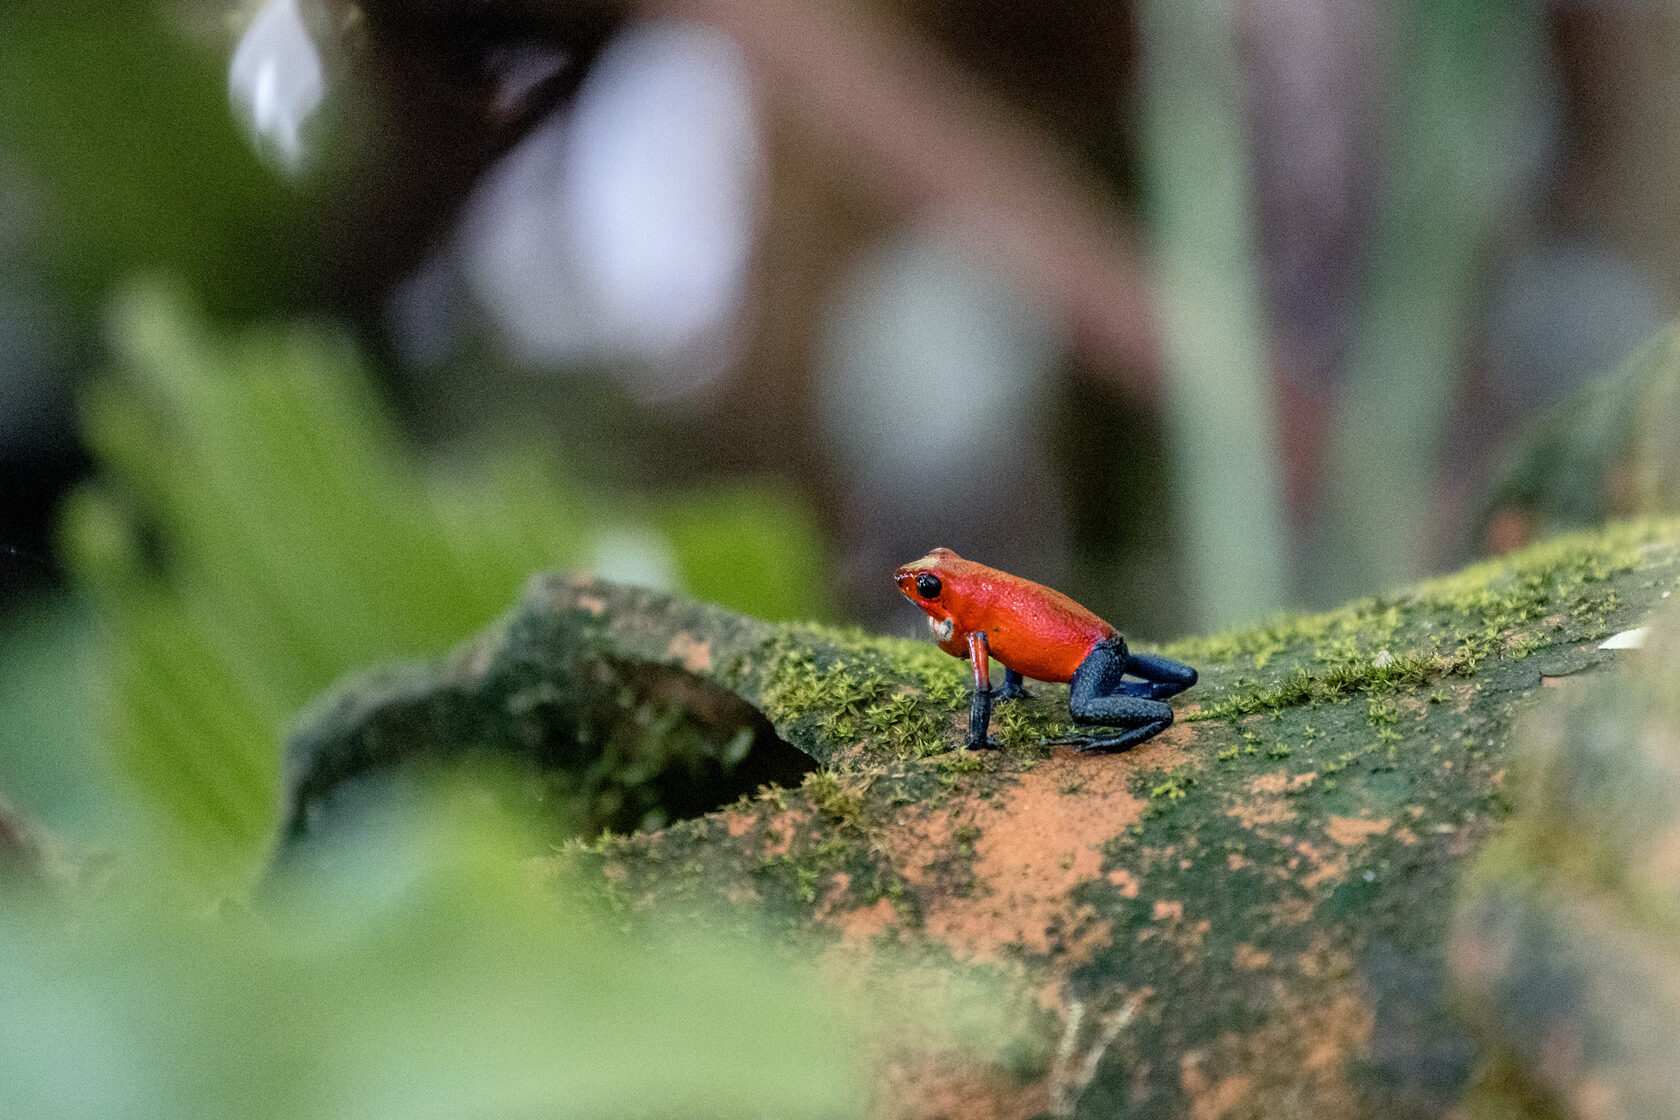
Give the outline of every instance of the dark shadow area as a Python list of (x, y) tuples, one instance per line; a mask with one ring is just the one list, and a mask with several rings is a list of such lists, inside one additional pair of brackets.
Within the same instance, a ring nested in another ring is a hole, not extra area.
[(594, 837), (605, 830), (622, 833), (649, 831), (725, 807), (769, 784), (797, 786), (817, 763), (778, 735), (761, 712), (725, 688), (679, 669), (645, 662), (602, 660), (587, 661), (576, 679), (561, 681), (510, 674), (467, 696), (450, 690), (413, 692), (398, 673), (385, 683), (363, 682), (340, 702), (362, 710), (352, 736), (317, 740), (306, 723), (293, 735), (287, 844), (317, 837), (374, 809), (403, 788), (432, 780), (440, 773), (483, 772), (490, 796), (551, 826), (553, 840)]
[(780, 737), (763, 714), (729, 690), (682, 670), (639, 661), (598, 664), (598, 682), (583, 728), (581, 771), (589, 797), (587, 832), (649, 830), (725, 807), (769, 783), (795, 787), (817, 763)]

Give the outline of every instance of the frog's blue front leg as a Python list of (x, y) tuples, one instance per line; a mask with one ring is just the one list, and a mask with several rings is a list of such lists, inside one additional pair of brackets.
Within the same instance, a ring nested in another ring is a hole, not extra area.
[(984, 631), (975, 631), (967, 635), (967, 651), (972, 664), (973, 681), (968, 746), (973, 749), (996, 748), (1002, 745), (988, 737), (993, 698), (989, 678), (989, 647)]

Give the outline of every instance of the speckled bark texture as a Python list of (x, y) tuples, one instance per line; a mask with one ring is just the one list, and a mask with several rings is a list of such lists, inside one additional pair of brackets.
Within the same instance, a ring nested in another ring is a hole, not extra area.
[[(1005, 750), (966, 752), (965, 666), (925, 644), (807, 626), (770, 626), (676, 598), (569, 577), (538, 577), (508, 619), (441, 665), (410, 668), (349, 684), (316, 707), (293, 736), (294, 834), (307, 831), (351, 775), (475, 749), (535, 760), (550, 772), (594, 765), (612, 720), (653, 692), (711, 738), (719, 759), (750, 735), (752, 756), (790, 743), (820, 767), (717, 810), (557, 856), (598, 869), (604, 888), (627, 907), (679, 914), (728, 906), (850, 957), (918, 950), (960, 969), (1000, 972), (1034, 993), (1049, 1025), (1042, 1058), (1004, 1068), (888, 1060), (880, 1116), (1405, 1117), (1463, 1115), (1487, 1080), (1485, 1054), (1520, 1072), (1532, 1051), (1512, 1001), (1486, 992), (1530, 981), (1475, 956), (1494, 913), (1520, 913), (1542, 940), (1558, 920), (1533, 875), (1471, 907), (1457, 949), (1481, 999), (1475, 1035), (1449, 993), (1448, 935), (1465, 871), (1510, 813), (1508, 769), (1524, 712), (1609, 673), (1626, 654), (1598, 650), (1605, 637), (1643, 622), (1680, 576), (1674, 524), (1644, 524), (1561, 540), (1398, 595), (1163, 648), (1202, 671), (1202, 683), (1174, 701), (1178, 724), (1124, 756), (1081, 756), (1039, 742), (1067, 730), (1065, 687), (1036, 685), (1029, 700), (999, 707), (992, 729)], [(567, 785), (578, 798), (639, 797), (635, 780)], [(1596, 844), (1590, 810), (1570, 825)]]

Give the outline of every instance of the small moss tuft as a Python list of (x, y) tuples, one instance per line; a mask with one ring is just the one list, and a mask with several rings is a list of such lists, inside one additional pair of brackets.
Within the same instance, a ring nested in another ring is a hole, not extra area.
[(983, 770), (986, 765), (980, 756), (964, 747), (937, 760), (935, 764), (939, 769), (954, 773), (971, 773)]
[(864, 791), (860, 784), (844, 779), (833, 771), (819, 770), (807, 774), (802, 784), (802, 788), (812, 805), (834, 821), (837, 825), (861, 830), (864, 810)]

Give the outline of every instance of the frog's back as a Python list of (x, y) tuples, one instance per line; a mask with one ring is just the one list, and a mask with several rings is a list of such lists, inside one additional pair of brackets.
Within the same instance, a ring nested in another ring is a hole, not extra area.
[(973, 562), (963, 562), (966, 570), (961, 574), (963, 609), (953, 614), (961, 631), (985, 631), (991, 656), (1007, 667), (1035, 680), (1066, 683), (1096, 645), (1116, 635), (1111, 625), (1064, 594), (1047, 587)]

